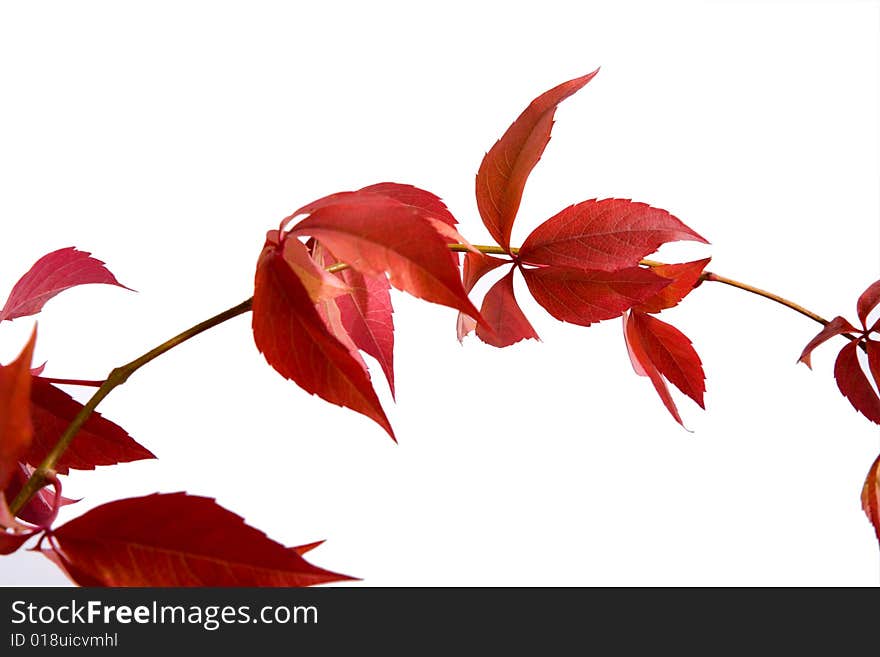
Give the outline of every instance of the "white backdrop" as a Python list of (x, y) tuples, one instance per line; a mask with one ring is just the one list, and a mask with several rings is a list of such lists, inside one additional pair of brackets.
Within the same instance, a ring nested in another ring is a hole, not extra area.
[[(880, 272), (880, 140), (877, 127), (880, 12), (875, 2), (781, 3), (544, 3), (460, 3), (83, 2), (2, 3), (0, 13), (0, 293), (45, 252), (72, 245), (92, 252), (138, 295), (104, 285), (84, 287), (53, 300), (39, 318), (37, 356), (50, 376), (96, 378), (188, 326), (248, 297), (264, 233), (294, 208), (322, 195), (387, 180), (415, 184), (443, 196), (471, 242), (487, 241), (473, 198), (474, 175), (483, 154), (536, 94), (601, 65), (599, 76), (559, 108), (553, 139), (527, 186), (513, 241), (569, 203), (593, 197), (626, 196), (670, 210), (713, 243), (682, 245), (660, 255), (691, 259), (712, 254), (711, 270), (779, 292), (826, 316), (854, 314), (856, 297)], [(816, 352), (813, 373), (794, 360), (819, 326), (779, 306), (723, 286), (706, 284), (664, 317), (692, 337), (708, 372), (707, 412), (678, 396), (689, 433), (671, 420), (646, 379), (634, 376), (616, 320), (586, 329), (558, 323), (519, 295), (542, 340), (499, 351), (474, 340), (455, 341), (455, 312), (395, 293), (398, 402), (393, 407), (378, 368), (374, 376), (401, 444), (364, 417), (311, 397), (270, 370), (252, 344), (249, 316), (238, 318), (149, 365), (100, 407), (161, 458), (69, 477), (65, 492), (85, 500), (64, 512), (66, 518), (118, 497), (182, 490), (213, 497), (282, 543), (328, 539), (311, 557), (320, 566), (362, 577), (364, 585), (878, 585), (878, 545), (858, 503), (863, 479), (880, 446), (877, 428), (853, 411), (832, 382), (833, 345)], [(0, 558), (0, 583), (22, 585), (62, 584), (67, 581), (36, 554)], [(33, 321), (0, 324), (0, 359), (6, 363), (21, 349)]]

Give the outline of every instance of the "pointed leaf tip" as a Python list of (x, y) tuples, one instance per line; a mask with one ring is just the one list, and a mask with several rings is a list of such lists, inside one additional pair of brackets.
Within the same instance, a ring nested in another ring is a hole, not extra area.
[(13, 319), (38, 313), (49, 300), (61, 292), (76, 286), (93, 283), (114, 285), (126, 289), (131, 289), (118, 282), (114, 275), (106, 268), (104, 262), (92, 257), (89, 252), (79, 251), (74, 247), (67, 247), (47, 254), (38, 260), (19, 280), (12, 289), (4, 307), (0, 312), (0, 321)]
[(550, 138), (555, 112), (559, 104), (582, 88), (598, 73), (598, 69), (586, 75), (564, 82), (534, 99), (486, 154), (481, 163), (476, 178), (476, 197), (479, 212), (484, 224), (494, 239), (505, 249), (509, 249), (512, 226), (520, 205), (525, 184), (532, 170), (540, 159)]

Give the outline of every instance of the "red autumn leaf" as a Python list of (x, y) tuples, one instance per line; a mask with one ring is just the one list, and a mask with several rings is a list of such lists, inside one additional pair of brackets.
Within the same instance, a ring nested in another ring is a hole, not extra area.
[(497, 347), (506, 347), (524, 339), (540, 339), (525, 316), (514, 296), (513, 278), (515, 269), (511, 271), (494, 284), (486, 294), (481, 309), (481, 314), (493, 331), (484, 331), (484, 325), (477, 326), (476, 333), (479, 338), (488, 344)]
[(624, 317), (624, 336), (631, 362), (636, 373), (641, 376), (645, 376), (649, 378), (664, 405), (678, 423), (684, 426), (676, 405), (671, 395), (664, 379), (642, 342), (642, 335), (632, 320), (635, 313), (630, 313)]
[(309, 235), (320, 241), (337, 257), (365, 275), (379, 276), (386, 272), (392, 285), (417, 297), (454, 308), (478, 318), (478, 313), (462, 287), (457, 266), (450, 258), (446, 240), (436, 229), (423, 211), (390, 198), (374, 194), (351, 193), (343, 200), (319, 207), (291, 229), (291, 235)]
[[(496, 258), (480, 253), (466, 252), (464, 258), (462, 273), (462, 280), (465, 291), (470, 293), (479, 280), (488, 273), (501, 265), (512, 262), (509, 260)], [(475, 319), (459, 311), (457, 322), (457, 336), (460, 343), (466, 335), (476, 328), (477, 324)]]
[(309, 393), (316, 394), (327, 401), (352, 409), (373, 419), (394, 438), (394, 434), (373, 388), (368, 373), (347, 348), (328, 329), (315, 307), (302, 283), (283, 258), (279, 248), (267, 242), (259, 259), (256, 272), (253, 302), (253, 331), (256, 344), (270, 365), (284, 377), (292, 380)]
[(880, 424), (880, 399), (872, 387), (858, 360), (858, 342), (852, 341), (841, 350), (836, 360), (834, 368), (834, 375), (840, 391), (850, 402), (855, 409), (871, 421)]
[(35, 532), (21, 533), (17, 533), (5, 532), (0, 526), (0, 555), (8, 555), (13, 553), (19, 549), (27, 540), (33, 536)]
[(863, 328), (867, 328), (866, 324), (868, 316), (873, 309), (880, 303), (880, 279), (868, 287), (860, 296), (857, 302), (857, 312)]
[(666, 242), (681, 240), (691, 240), (707, 243), (704, 239), (667, 211), (625, 199), (592, 199), (566, 208), (540, 225), (528, 236), (518, 254), (523, 262), (545, 265), (577, 267), (611, 271), (635, 265), (645, 256), (655, 251)]
[(847, 320), (839, 315), (828, 322), (823, 328), (806, 346), (799, 357), (798, 362), (802, 362), (811, 368), (811, 355), (814, 349), (834, 336), (857, 331)]
[(18, 358), (6, 366), (0, 366), (0, 492), (6, 488), (17, 472), (18, 464), (30, 447), (33, 435), (29, 401), (32, 377), (30, 369), (36, 338), (36, 327)]
[(877, 457), (869, 471), (865, 480), (861, 496), (862, 508), (875, 529), (875, 534), (880, 542), (880, 456)]
[(483, 158), (476, 177), (476, 198), (479, 212), (484, 223), (492, 236), (504, 249), (508, 250), (512, 226), (520, 205), (524, 187), (530, 173), (539, 160), (549, 140), (557, 105), (587, 84), (597, 73), (598, 69), (587, 75), (562, 83), (533, 100)]
[(268, 231), (266, 243), (280, 248), (283, 258), (291, 269), (298, 277), (314, 303), (347, 293), (348, 289), (341, 279), (326, 271), (324, 267), (315, 261), (306, 246), (297, 239), (283, 239), (277, 230)]
[(440, 198), (432, 193), (410, 185), (390, 182), (371, 185), (363, 188), (359, 191), (379, 194), (393, 199), (410, 206), (424, 210), (431, 216), (451, 226), (455, 226), (457, 221)]
[[(70, 469), (90, 470), (98, 466), (154, 458), (154, 454), (132, 439), (123, 428), (107, 419), (97, 412), (93, 412), (78, 432), (68, 448), (55, 465), (55, 470), (61, 474), (67, 474)], [(30, 394), (30, 407), (34, 430), (33, 442), (22, 460), (34, 466), (39, 465), (83, 406), (66, 393), (40, 377), (33, 377)]]
[(864, 343), (868, 359), (869, 369), (876, 384), (880, 389), (880, 343), (873, 340), (866, 340)]
[(556, 319), (589, 327), (591, 323), (620, 316), (626, 310), (658, 293), (669, 281), (644, 268), (632, 267), (610, 272), (564, 267), (544, 267), (535, 269), (523, 268), (524, 277), (533, 297)]
[(658, 293), (636, 306), (634, 310), (647, 313), (658, 313), (664, 310), (675, 306), (696, 287), (704, 270), (712, 258), (706, 258), (701, 260), (678, 264), (665, 264), (650, 268), (657, 275), (672, 281)]
[(38, 260), (31, 268), (14, 286), (4, 307), (0, 312), (0, 322), (38, 313), (47, 301), (64, 290), (80, 285), (96, 283), (108, 284), (130, 289), (118, 282), (102, 261), (92, 258), (89, 252), (77, 251), (73, 246), (49, 253)]
[(662, 376), (704, 409), (705, 376), (700, 358), (694, 349), (689, 338), (676, 328), (650, 315), (633, 311), (628, 320), (628, 327), (631, 332), (638, 335), (638, 341), (647, 357)]
[(71, 574), (80, 585), (125, 586), (213, 586), (240, 587), (275, 586), (281, 587), (304, 586), (353, 579), (312, 565), (296, 552), (270, 539), (262, 532), (245, 524), (241, 517), (221, 507), (213, 499), (180, 493), (152, 495), (115, 501), (96, 508), (52, 531), (52, 544), (64, 561), (74, 568)]
[[(393, 397), (395, 393), (393, 365), (394, 332), (393, 317), (393, 309), (389, 292), (390, 288), (386, 275), (366, 276), (350, 267), (334, 274), (348, 287), (348, 292), (333, 299), (338, 309), (342, 327), (348, 335), (355, 346), (376, 359), (385, 374)], [(327, 252), (322, 245), (316, 244), (313, 252), (318, 262), (325, 267), (336, 262), (336, 258)]]

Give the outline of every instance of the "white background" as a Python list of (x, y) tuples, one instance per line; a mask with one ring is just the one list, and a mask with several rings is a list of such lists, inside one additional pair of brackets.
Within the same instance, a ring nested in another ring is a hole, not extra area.
[[(47, 251), (73, 245), (92, 252), (138, 293), (92, 285), (60, 296), (40, 315), (37, 357), (50, 376), (97, 378), (179, 331), (250, 296), (254, 266), (266, 231), (294, 208), (325, 194), (387, 180), (415, 184), (443, 196), (471, 242), (487, 242), (473, 199), (474, 176), (482, 156), (534, 95), (601, 65), (599, 76), (558, 110), (554, 138), (528, 184), (513, 242), (565, 205), (592, 197), (626, 196), (670, 210), (711, 241), (711, 247), (688, 243), (660, 255), (690, 259), (713, 255), (712, 270), (779, 292), (828, 317), (854, 314), (856, 296), (879, 274), (878, 103), (880, 16), (877, 3), (542, 3), (43, 2), (0, 5), (0, 294)], [(679, 395), (688, 433), (669, 417), (647, 380), (632, 373), (617, 320), (586, 329), (556, 322), (519, 294), (542, 340), (499, 351), (469, 338), (462, 347), (454, 337), (455, 312), (394, 293), (398, 400), (393, 406), (377, 367), (374, 378), (401, 444), (364, 417), (311, 397), (270, 370), (252, 344), (249, 316), (238, 318), (150, 364), (100, 407), (161, 458), (69, 477), (65, 493), (86, 499), (63, 513), (67, 519), (110, 499), (178, 489), (213, 497), (285, 545), (328, 539), (311, 557), (318, 565), (364, 578), (362, 585), (880, 585), (879, 546), (858, 502), (863, 479), (879, 448), (878, 432), (839, 395), (830, 372), (839, 341), (815, 353), (813, 373), (794, 360), (819, 326), (779, 306), (723, 286), (706, 284), (664, 317), (692, 337), (709, 374), (705, 413)], [(67, 581), (36, 554), (0, 558), (0, 583), (25, 585), (61, 584)], [(0, 360), (17, 355), (34, 322), (24, 319), (0, 325)]]

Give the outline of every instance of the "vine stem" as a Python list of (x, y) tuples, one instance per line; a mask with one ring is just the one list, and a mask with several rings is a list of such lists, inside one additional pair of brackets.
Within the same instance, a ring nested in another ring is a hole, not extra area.
[[(112, 370), (68, 426), (55, 445), (36, 469), (9, 507), (13, 516), (17, 515), (35, 493), (55, 476), (54, 468), (79, 430), (85, 423), (101, 401), (117, 387), (125, 383), (133, 373), (153, 360), (199, 334), (251, 310), (253, 298), (249, 299), (189, 328), (128, 363)], [(700, 280), (722, 283), (771, 300), (803, 315), (823, 325), (828, 324), (827, 320), (797, 304), (775, 294), (735, 280), (709, 272), (704, 272)], [(485, 254), (516, 256), (520, 251), (514, 247), (508, 251), (499, 246), (450, 244), (449, 249), (455, 252), (465, 252), (475, 249)], [(337, 272), (348, 268), (347, 263), (337, 263), (327, 268), (328, 272)], [(640, 265), (651, 267), (659, 266), (665, 263), (649, 260), (641, 260)], [(75, 383), (71, 380), (57, 380), (58, 383)], [(84, 384), (100, 382), (76, 382)]]

